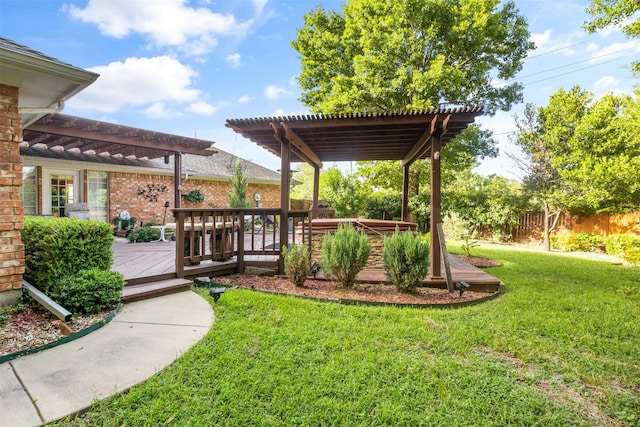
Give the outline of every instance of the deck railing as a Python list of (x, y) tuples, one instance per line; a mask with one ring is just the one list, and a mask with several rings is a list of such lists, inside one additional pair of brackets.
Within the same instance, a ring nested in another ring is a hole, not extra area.
[(244, 272), (246, 265), (250, 264), (276, 267), (279, 273), (283, 264), (280, 241), (284, 236), (286, 244), (310, 244), (309, 211), (289, 211), (287, 220), (282, 221), (282, 211), (276, 208), (216, 209), (204, 209), (180, 208), (174, 210), (176, 245), (176, 272), (178, 277), (209, 275), (216, 273)]

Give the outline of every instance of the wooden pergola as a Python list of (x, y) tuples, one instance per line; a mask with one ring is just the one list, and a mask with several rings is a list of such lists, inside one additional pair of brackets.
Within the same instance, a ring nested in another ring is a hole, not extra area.
[(181, 157), (184, 153), (210, 156), (216, 153), (212, 148), (213, 142), (147, 130), (63, 114), (47, 114), (23, 130), (23, 145), (27, 147), (43, 145), (50, 149), (56, 149), (64, 152), (74, 150), (81, 153), (89, 153), (100, 156), (104, 155), (114, 159), (151, 159), (174, 156), (174, 207), (180, 207), (182, 202), (181, 193), (181, 172), (182, 164)]
[[(462, 108), (372, 113), (354, 113), (239, 119), (228, 119), (226, 126), (281, 158), (281, 202), (282, 218), (288, 218), (290, 199), (289, 182), (292, 162), (305, 162), (314, 167), (314, 181), (311, 219), (316, 218), (318, 211), (318, 191), (320, 170), (324, 162), (382, 160), (400, 161), (403, 169), (402, 220), (407, 221), (408, 214), (409, 168), (416, 160), (429, 157), (431, 161), (431, 248), (439, 248), (440, 242), (435, 226), (441, 222), (441, 177), (440, 154), (443, 147), (482, 114), (482, 107), (466, 107)], [(431, 250), (430, 279), (441, 278), (441, 256), (439, 250)], [(288, 242), (288, 227), (280, 227), (280, 242)]]

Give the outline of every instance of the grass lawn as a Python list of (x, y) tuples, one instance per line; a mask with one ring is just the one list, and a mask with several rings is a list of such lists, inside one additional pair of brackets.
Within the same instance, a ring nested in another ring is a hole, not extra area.
[(507, 293), (492, 301), (462, 309), (420, 309), (337, 305), (243, 290), (229, 291), (215, 305), (216, 321), (206, 337), (166, 370), (124, 394), (96, 403), (86, 414), (62, 420), (59, 425), (139, 426), (152, 425), (210, 426), (214, 425), (405, 426), (550, 426), (599, 425), (640, 426), (640, 269), (559, 255), (494, 246), (480, 246), (473, 254), (499, 260), (504, 266), (487, 270), (507, 284)]

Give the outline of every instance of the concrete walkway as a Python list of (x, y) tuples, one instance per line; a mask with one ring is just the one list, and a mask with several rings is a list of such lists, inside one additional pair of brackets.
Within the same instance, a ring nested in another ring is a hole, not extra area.
[(211, 327), (214, 317), (211, 305), (200, 296), (190, 291), (186, 291), (151, 299), (125, 304), (110, 323), (86, 336), (42, 352), (21, 357), (0, 365), (0, 427), (38, 426), (87, 408), (95, 399), (103, 399), (115, 393), (123, 391), (157, 373), (171, 363), (205, 335)]

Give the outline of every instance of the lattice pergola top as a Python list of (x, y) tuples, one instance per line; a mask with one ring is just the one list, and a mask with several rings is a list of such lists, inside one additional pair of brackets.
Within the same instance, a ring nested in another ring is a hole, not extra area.
[(56, 147), (61, 150), (100, 155), (119, 156), (138, 159), (154, 159), (177, 153), (185, 153), (209, 156), (217, 152), (211, 149), (214, 141), (209, 141), (152, 131), (89, 119), (59, 114), (50, 114), (43, 117), (23, 130), (23, 143), (29, 147), (39, 144), (43, 144), (50, 149)]
[(304, 161), (321, 166), (322, 162), (372, 160), (400, 160), (407, 165), (417, 159), (426, 157), (430, 152), (430, 138), (436, 133), (440, 134), (443, 145), (453, 139), (482, 113), (482, 107), (466, 107), (460, 108), (369, 113), (327, 114), (296, 116), (240, 119), (227, 119), (226, 126), (281, 158), (281, 138), (286, 138), (291, 144), (292, 153), (291, 162)]

